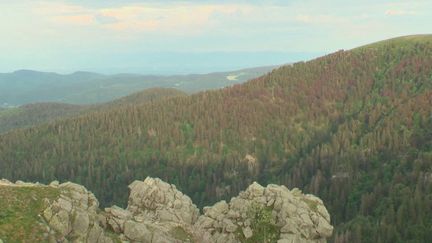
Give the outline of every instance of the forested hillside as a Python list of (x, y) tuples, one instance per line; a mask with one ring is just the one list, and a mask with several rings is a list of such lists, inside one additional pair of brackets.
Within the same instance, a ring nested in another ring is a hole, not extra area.
[(14, 129), (30, 127), (36, 125), (83, 114), (90, 112), (101, 111), (124, 105), (139, 105), (145, 103), (171, 97), (186, 96), (187, 94), (178, 90), (170, 88), (152, 88), (137, 92), (113, 101), (101, 104), (91, 105), (75, 105), (63, 103), (55, 103), (53, 102), (29, 104), (13, 108), (4, 108), (0, 109), (0, 134)]
[(179, 90), (172, 88), (152, 88), (133, 93), (129, 95), (101, 105), (100, 106), (108, 109), (114, 106), (127, 105), (140, 105), (149, 102), (160, 100), (165, 98), (176, 97), (182, 97), (187, 96), (187, 94)]
[(86, 108), (85, 106), (74, 105), (61, 103), (35, 103), (13, 108), (5, 108), (0, 111), (0, 134), (17, 128), (22, 128), (30, 126), (47, 122), (60, 117), (66, 117), (78, 114)]
[(231, 197), (255, 180), (262, 184), (273, 183), (299, 188), (322, 198), (332, 217), (332, 224), (337, 227), (333, 237), (335, 242), (427, 242), (432, 235), (432, 36), (412, 36), (399, 38), (347, 51), (342, 51), (310, 61), (282, 67), (264, 76), (233, 87), (134, 106), (116, 108), (103, 112), (97, 112), (51, 124), (9, 133), (0, 137), (0, 177), (48, 182), (55, 179), (68, 180), (83, 184), (95, 193), (104, 204), (126, 204), (127, 191), (123, 188), (135, 179), (154, 176), (175, 184), (196, 202), (202, 205)]

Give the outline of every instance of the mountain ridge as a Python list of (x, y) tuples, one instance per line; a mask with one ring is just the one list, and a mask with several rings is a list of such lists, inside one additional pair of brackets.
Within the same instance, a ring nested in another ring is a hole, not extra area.
[[(109, 75), (80, 71), (68, 74), (60, 74), (52, 72), (42, 72), (30, 70), (20, 70), (10, 73), (0, 73), (0, 106), (16, 106), (30, 103), (41, 102), (60, 102), (74, 104), (91, 104), (107, 102), (117, 98), (128, 95), (139, 90), (157, 87), (166, 88), (176, 88), (188, 93), (192, 93), (210, 89), (215, 89), (243, 82), (251, 78), (259, 76), (278, 66), (266, 66), (239, 70), (202, 74), (178, 75), (166, 75), (119, 74)], [(234, 75), (235, 79), (229, 79), (229, 75)]]

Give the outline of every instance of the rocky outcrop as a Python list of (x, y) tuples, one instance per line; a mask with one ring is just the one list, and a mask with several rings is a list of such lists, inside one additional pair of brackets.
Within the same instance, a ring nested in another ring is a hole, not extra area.
[(321, 200), (313, 195), (303, 195), (299, 189), (288, 190), (285, 186), (271, 185), (264, 187), (255, 182), (246, 189), (246, 191), (240, 193), (239, 196), (231, 199), (230, 203), (223, 201), (217, 203), (213, 206), (204, 208), (204, 215), (201, 216), (196, 223), (196, 227), (201, 229), (208, 234), (208, 238), (215, 242), (237, 242), (240, 240), (253, 239), (254, 242), (266, 241), (291, 242), (325, 242), (327, 238), (332, 235), (333, 228), (330, 224), (330, 217)]
[(130, 193), (127, 210), (134, 215), (160, 222), (174, 222), (191, 225), (198, 219), (199, 214), (199, 210), (189, 197), (176, 189), (175, 185), (171, 185), (158, 179), (148, 177), (143, 181), (135, 181), (129, 185)]
[(143, 181), (135, 181), (129, 185), (130, 193), (128, 202), (128, 206), (126, 210), (115, 206), (105, 209), (107, 222), (108, 226), (115, 232), (121, 234), (121, 239), (139, 242), (177, 242), (192, 241), (193, 233), (192, 225), (198, 219), (199, 211), (190, 198), (176, 189), (176, 187), (160, 180), (148, 177)]
[[(69, 182), (64, 183), (52, 182), (49, 187), (58, 189), (59, 195), (57, 199), (45, 202), (46, 207), (40, 216), (46, 221), (49, 238), (51, 242), (154, 242), (241, 242), (245, 241), (254, 242), (325, 242), (327, 238), (331, 236), (333, 228), (330, 224), (330, 217), (321, 200), (313, 195), (305, 195), (298, 189), (288, 190), (285, 186), (271, 185), (264, 187), (255, 182), (245, 190), (228, 202), (221, 201), (210, 207), (204, 207), (203, 215), (199, 215), (199, 210), (188, 196), (182, 193), (174, 186), (157, 179), (148, 177), (143, 181), (136, 181), (129, 185), (130, 192), (128, 207), (124, 209), (117, 206), (113, 206), (101, 211), (97, 200), (93, 194), (80, 185)], [(0, 186), (44, 186), (24, 182), (12, 183), (0, 180)]]
[(54, 182), (49, 185), (59, 189), (60, 195), (58, 199), (52, 203), (47, 202), (47, 208), (42, 212), (42, 216), (46, 221), (49, 227), (49, 232), (52, 237), (55, 235), (55, 239), (51, 239), (51, 241), (65, 241), (66, 239), (70, 239), (76, 242), (88, 242), (109, 243), (114, 241), (106, 235), (105, 231), (100, 224), (100, 219), (104, 220), (97, 212), (99, 207), (99, 203), (95, 196), (86, 190), (86, 188), (80, 185), (69, 182), (61, 184)]

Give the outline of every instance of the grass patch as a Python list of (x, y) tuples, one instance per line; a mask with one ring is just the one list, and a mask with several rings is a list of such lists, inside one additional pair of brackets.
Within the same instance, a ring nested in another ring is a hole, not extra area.
[(57, 199), (59, 195), (59, 191), (57, 189), (48, 187), (22, 187), (0, 186), (0, 237), (3, 241), (8, 243), (19, 242), (42, 242), (47, 241), (43, 235), (45, 231), (44, 226), (40, 224), (42, 221), (38, 215), (44, 210), (46, 206), (43, 199), (46, 198), (51, 201)]

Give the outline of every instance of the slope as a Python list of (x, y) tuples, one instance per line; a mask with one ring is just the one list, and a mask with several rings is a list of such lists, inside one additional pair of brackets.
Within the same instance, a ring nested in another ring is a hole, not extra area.
[(159, 177), (176, 185), (201, 205), (221, 199), (228, 199), (254, 180), (264, 184), (273, 183), (296, 187), (320, 196), (324, 201), (332, 216), (332, 224), (336, 226), (334, 242), (426, 242), (431, 239), (432, 215), (432, 110), (432, 36), (421, 38), (400, 38), (348, 51), (342, 51), (307, 62), (282, 67), (264, 76), (233, 87), (141, 105), (88, 114), (78, 118), (11, 133), (0, 137), (0, 176), (12, 179), (40, 180), (46, 182), (54, 179), (69, 180), (84, 184), (93, 191), (103, 203), (125, 204), (126, 193), (122, 188), (135, 179), (149, 175)]
[(164, 88), (153, 88), (138, 92), (137, 92), (128, 96), (106, 103), (95, 105), (75, 105), (63, 103), (35, 103), (13, 108), (6, 108), (0, 109), (0, 134), (16, 129), (29, 127), (44, 123), (51, 122), (57, 120), (84, 114), (90, 112), (111, 109), (111, 108), (126, 105), (136, 105), (171, 97), (186, 96), (186, 93), (174, 89)]
[(145, 90), (131, 94), (127, 96), (117, 99), (111, 102), (108, 102), (102, 106), (110, 108), (113, 106), (126, 105), (138, 105), (159, 100), (164, 98), (173, 97), (178, 97), (187, 96), (187, 94), (183, 92), (173, 88), (150, 88)]

